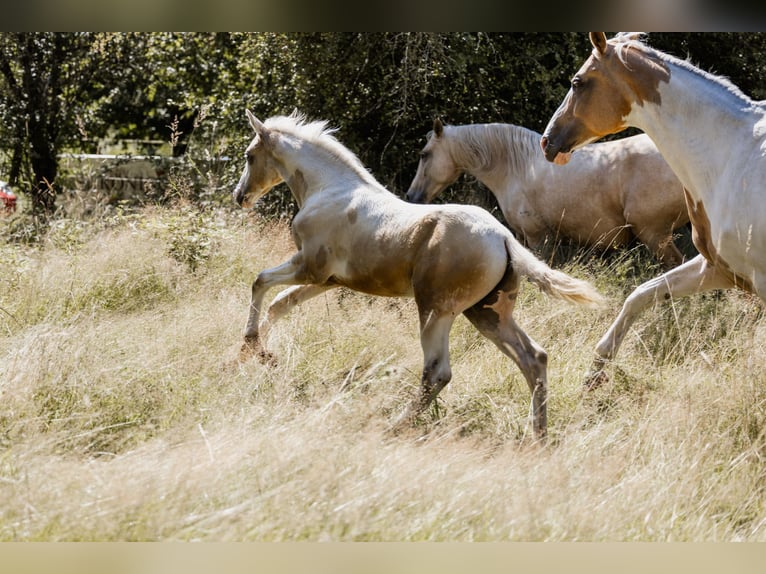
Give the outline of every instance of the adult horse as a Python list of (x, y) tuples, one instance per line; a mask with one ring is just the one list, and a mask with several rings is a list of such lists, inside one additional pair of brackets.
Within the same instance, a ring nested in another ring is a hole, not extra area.
[[(247, 116), (255, 134), (245, 153), (246, 165), (233, 194), (237, 203), (246, 208), (277, 184), (286, 181), (299, 207), (291, 228), (297, 251), (288, 261), (259, 273), (252, 287), (250, 309), (240, 356), (243, 361), (254, 355), (269, 356), (263, 345), (268, 327), (296, 305), (331, 288), (342, 286), (372, 295), (414, 297), (418, 309), (424, 362), (420, 392), (395, 426), (411, 421), (429, 405), (451, 378), (448, 343), (450, 328), (460, 312), (521, 368), (532, 394), (533, 428), (537, 438), (546, 436), (547, 358), (545, 351), (520, 329), (511, 316), (522, 276), (527, 276), (546, 293), (579, 304), (596, 305), (602, 298), (589, 284), (549, 268), (524, 248), (503, 225), (482, 208), (466, 206), (425, 206), (406, 203), (380, 185), (352, 152), (339, 143), (323, 121), (308, 123), (299, 115), (273, 117), (261, 122), (247, 110)], [(259, 319), (266, 291), (275, 285), (293, 285), (277, 295), (260, 326)]]
[(686, 263), (640, 286), (627, 298), (619, 315), (597, 346), (595, 361), (587, 382), (593, 386), (606, 379), (603, 366), (614, 357), (628, 329), (642, 310), (655, 302), (709, 290), (737, 287), (756, 294), (763, 299), (766, 295), (766, 204), (763, 200), (763, 183), (766, 179), (766, 103), (753, 101), (727, 80), (702, 71), (688, 63), (646, 46), (635, 34), (621, 34), (608, 41), (603, 33), (590, 33), (593, 52), (571, 81), (571, 88), (548, 124), (540, 143), (546, 159), (564, 164), (572, 151), (607, 134), (617, 132), (629, 126), (638, 127), (649, 135), (684, 185), (687, 205), (693, 229), (692, 240), (701, 254)]
[(562, 169), (545, 162), (539, 150), (540, 134), (520, 126), (499, 123), (446, 126), (437, 118), (421, 153), (416, 174), (406, 195), (408, 202), (427, 203), (455, 181), (460, 174), (467, 172), (485, 184), (495, 196), (509, 226), (532, 248), (539, 250), (547, 238), (560, 236), (600, 248), (625, 245), (635, 237), (646, 245), (667, 269), (683, 263), (683, 257), (672, 241), (673, 230), (689, 222), (682, 186), (649, 137), (644, 134), (588, 146)]

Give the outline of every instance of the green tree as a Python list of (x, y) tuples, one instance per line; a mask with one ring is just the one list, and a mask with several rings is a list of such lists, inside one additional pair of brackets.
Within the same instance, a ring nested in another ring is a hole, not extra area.
[(33, 214), (46, 219), (54, 210), (57, 191), (58, 155), (65, 145), (85, 138), (94, 113), (94, 103), (108, 97), (115, 88), (118, 79), (125, 69), (124, 65), (132, 60), (126, 35), (95, 33), (1, 33), (0, 38), (0, 114), (4, 125), (2, 145), (10, 156), (9, 179), (29, 193)]

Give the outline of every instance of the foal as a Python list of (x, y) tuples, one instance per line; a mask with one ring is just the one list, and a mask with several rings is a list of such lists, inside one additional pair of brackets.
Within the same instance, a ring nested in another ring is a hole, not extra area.
[[(451, 325), (460, 313), (521, 368), (532, 394), (533, 428), (538, 439), (547, 435), (547, 354), (511, 318), (522, 276), (527, 276), (546, 293), (578, 304), (598, 305), (603, 299), (589, 284), (551, 269), (525, 249), (502, 224), (482, 208), (470, 206), (434, 206), (409, 204), (384, 189), (353, 154), (333, 137), (325, 122), (308, 123), (299, 115), (273, 117), (262, 123), (247, 110), (247, 116), (255, 135), (245, 153), (246, 165), (232, 196), (239, 205), (247, 208), (278, 183), (286, 181), (299, 207), (291, 228), (297, 251), (288, 261), (260, 273), (253, 284), (249, 315), (240, 356), (243, 361), (254, 355), (270, 356), (263, 345), (269, 326), (295, 306), (327, 290), (341, 286), (378, 296), (414, 297), (418, 309), (424, 362), (419, 393), (396, 425), (412, 422), (434, 399), (451, 378), (448, 342)], [(266, 292), (275, 285), (293, 285), (275, 297), (262, 323), (258, 324)]]

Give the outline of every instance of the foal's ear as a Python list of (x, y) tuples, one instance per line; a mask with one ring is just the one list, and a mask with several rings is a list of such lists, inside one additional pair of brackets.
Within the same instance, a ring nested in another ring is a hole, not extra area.
[(434, 121), (433, 127), (433, 131), (436, 137), (440, 137), (443, 133), (444, 128), (443, 124), (439, 118), (437, 117)]
[(606, 36), (604, 32), (590, 32), (589, 34), (590, 40), (594, 48), (602, 55), (606, 52), (607, 44)]
[(254, 114), (249, 110), (246, 109), (246, 114), (249, 122), (256, 134), (261, 135), (265, 128), (262, 122), (256, 118)]
[(261, 121), (257, 119), (253, 113), (246, 109), (246, 114), (249, 122), (255, 133), (259, 136), (262, 143), (268, 143), (268, 133), (264, 125)]

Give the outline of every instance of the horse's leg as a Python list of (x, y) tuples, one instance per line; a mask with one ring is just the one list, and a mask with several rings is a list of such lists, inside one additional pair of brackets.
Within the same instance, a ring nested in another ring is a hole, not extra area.
[(665, 270), (669, 270), (680, 265), (683, 261), (683, 256), (672, 240), (672, 234), (662, 230), (634, 225), (634, 228), (637, 238), (649, 248), (652, 253), (660, 262)]
[(292, 310), (296, 306), (332, 288), (339, 287), (335, 284), (311, 284), (307, 285), (295, 285), (287, 288), (280, 292), (272, 301), (269, 306), (265, 317), (259, 322), (259, 338), (265, 344), (268, 338), (268, 332), (275, 322)]
[(299, 251), (288, 261), (276, 267), (262, 271), (257, 277), (252, 286), (249, 314), (244, 333), (244, 342), (240, 351), (240, 360), (244, 361), (256, 354), (267, 360), (271, 359), (270, 355), (264, 350), (259, 337), (259, 318), (265, 295), (268, 290), (274, 286), (282, 284), (306, 284), (305, 278), (298, 275), (305, 275), (302, 255)]
[(421, 343), (424, 356), (424, 365), (419, 393), (395, 424), (393, 429), (398, 429), (407, 424), (412, 424), (418, 415), (426, 409), (452, 378), (449, 355), (449, 333), (455, 318), (453, 313), (438, 314), (433, 311), (426, 312), (420, 311)]
[(632, 324), (643, 310), (654, 303), (706, 291), (733, 287), (732, 282), (713, 267), (709, 265), (702, 255), (698, 255), (689, 261), (661, 275), (638, 286), (627, 298), (619, 315), (596, 346), (596, 356), (590, 371), (586, 374), (585, 386), (590, 390), (609, 380), (604, 371), (605, 365), (614, 358)]
[(547, 353), (517, 325), (511, 315), (515, 301), (515, 293), (500, 292), (498, 299), (493, 295), (468, 309), (463, 313), (478, 330), (516, 363), (522, 372), (529, 386), (532, 398), (533, 422), (533, 430), (536, 438), (542, 440), (547, 435)]

